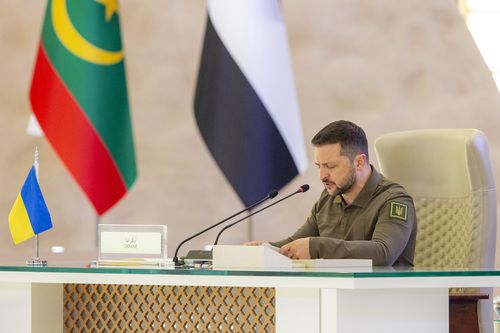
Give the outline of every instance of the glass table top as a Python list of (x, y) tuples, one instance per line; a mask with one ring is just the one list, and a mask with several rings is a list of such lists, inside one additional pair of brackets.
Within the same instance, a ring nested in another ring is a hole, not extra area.
[(456, 276), (500, 276), (500, 270), (492, 268), (475, 269), (447, 267), (439, 268), (413, 267), (352, 267), (330, 268), (303, 268), (275, 269), (223, 269), (212, 269), (208, 266), (188, 267), (174, 267), (171, 262), (155, 263), (128, 262), (112, 265), (107, 262), (105, 266), (92, 261), (51, 261), (44, 267), (31, 267), (22, 262), (0, 262), (0, 273), (5, 272), (37, 272), (70, 273), (120, 274), (177, 275), (204, 275), (227, 276), (293, 276), (298, 277), (302, 276), (319, 277), (352, 278), (395, 277), (436, 277), (441, 276), (445, 277)]

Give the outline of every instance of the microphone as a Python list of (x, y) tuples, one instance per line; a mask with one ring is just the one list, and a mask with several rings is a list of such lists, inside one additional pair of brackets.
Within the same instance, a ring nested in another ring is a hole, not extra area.
[(189, 237), (181, 242), (177, 247), (174, 254), (173, 261), (175, 264), (175, 266), (180, 266), (184, 264), (183, 260), (177, 257), (179, 249), (183, 244), (192, 239), (202, 234), (223, 223), (242, 213), (255, 207), (263, 202), (268, 199), (272, 199), (278, 195), (278, 191), (273, 190), (265, 197), (257, 202), (230, 216), (205, 229), (199, 232), (194, 235)]
[(309, 190), (309, 188), (310, 188), (308, 184), (303, 184), (305, 185), (300, 186), (298, 190), (290, 194), (279, 200), (272, 203), (236, 221), (228, 225), (221, 229), (217, 236), (213, 245), (217, 245), (220, 237), (223, 232), (227, 229), (260, 212), (275, 205), (284, 200), (294, 195), (299, 193), (303, 193)]

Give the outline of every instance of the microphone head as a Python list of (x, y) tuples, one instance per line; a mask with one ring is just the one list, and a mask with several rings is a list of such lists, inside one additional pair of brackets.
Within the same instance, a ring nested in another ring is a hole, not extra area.
[(268, 194), (268, 198), (271, 199), (277, 196), (278, 195), (278, 191), (274, 190), (272, 191)]
[(307, 184), (303, 184), (305, 185), (300, 186), (298, 190), (298, 192), (304, 193), (305, 192), (309, 190), (310, 186)]

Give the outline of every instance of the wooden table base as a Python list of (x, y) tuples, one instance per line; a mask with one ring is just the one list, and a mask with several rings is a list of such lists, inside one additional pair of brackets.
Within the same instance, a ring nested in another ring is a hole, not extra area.
[(478, 310), (478, 301), (482, 299), (489, 299), (489, 294), (450, 294), (449, 301), (449, 324), (450, 322), (449, 331), (451, 333), (480, 333), (479, 329)]

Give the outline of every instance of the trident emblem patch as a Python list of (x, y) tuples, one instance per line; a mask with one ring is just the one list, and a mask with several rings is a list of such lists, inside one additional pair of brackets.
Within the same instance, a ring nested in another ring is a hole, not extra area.
[(408, 208), (406, 204), (398, 202), (391, 202), (390, 205), (390, 210), (389, 217), (394, 218), (401, 219), (399, 220), (407, 221), (407, 213)]

